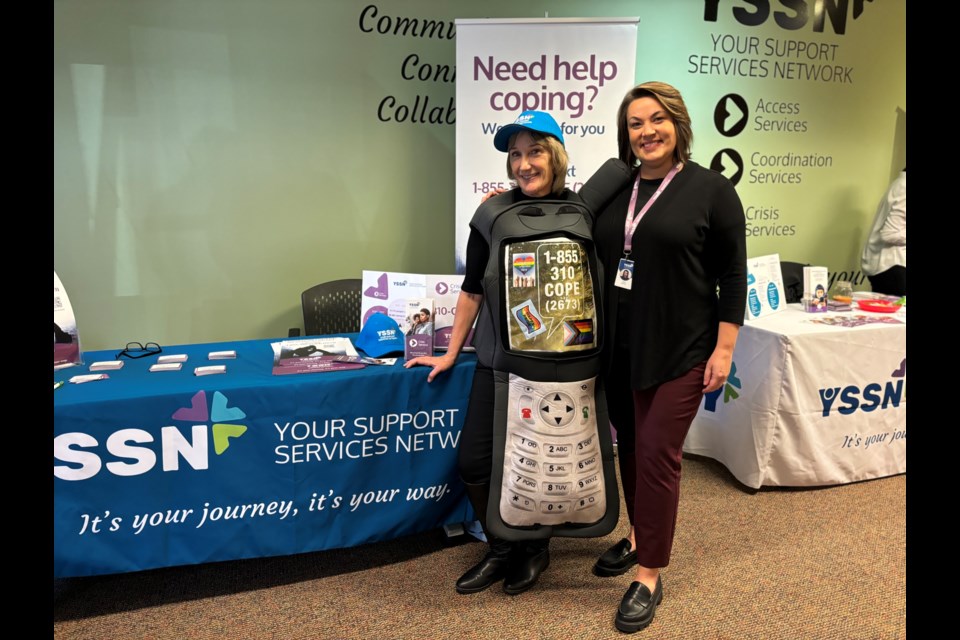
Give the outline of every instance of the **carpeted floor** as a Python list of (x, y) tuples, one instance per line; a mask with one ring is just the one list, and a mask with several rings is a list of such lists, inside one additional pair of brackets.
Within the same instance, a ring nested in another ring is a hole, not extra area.
[[(597, 578), (589, 571), (598, 554), (623, 536), (627, 520), (622, 508), (620, 529), (603, 539), (555, 539), (551, 545), (551, 564), (536, 587), (518, 596), (506, 596), (498, 586), (467, 597), (453, 591), (456, 578), (483, 555), (485, 544), (469, 540), (447, 540), (441, 531), (361, 547), (290, 556), (163, 569), (145, 572), (54, 581), (54, 637), (58, 639), (339, 639), (538, 639), (622, 638), (613, 626), (614, 612), (632, 577)], [(664, 599), (650, 628), (632, 637), (651, 639), (722, 640), (879, 640), (906, 639), (906, 475), (829, 488), (747, 491), (716, 461), (694, 457), (685, 459), (680, 509), (671, 565), (663, 571)]]

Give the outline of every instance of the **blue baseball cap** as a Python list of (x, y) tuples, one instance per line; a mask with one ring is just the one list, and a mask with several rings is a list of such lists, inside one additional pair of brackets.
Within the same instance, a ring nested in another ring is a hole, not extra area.
[(524, 130), (534, 131), (553, 136), (563, 145), (565, 144), (561, 128), (550, 114), (540, 111), (523, 111), (513, 123), (503, 126), (496, 134), (494, 138), (494, 145), (497, 150), (504, 152), (508, 151), (509, 140), (514, 134)]
[(378, 312), (370, 315), (363, 327), (357, 339), (355, 346), (363, 351), (369, 356), (377, 358), (395, 352), (404, 353), (404, 340), (402, 332), (397, 322), (384, 313)]

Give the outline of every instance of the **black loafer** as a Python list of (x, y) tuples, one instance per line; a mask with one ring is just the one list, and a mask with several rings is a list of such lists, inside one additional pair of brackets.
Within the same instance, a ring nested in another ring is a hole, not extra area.
[(647, 586), (638, 581), (634, 581), (624, 596), (616, 613), (615, 626), (619, 631), (627, 633), (634, 633), (646, 628), (653, 621), (656, 609), (662, 600), (662, 583), (659, 577), (655, 589), (652, 594)]
[(503, 591), (510, 595), (517, 595), (529, 589), (536, 584), (540, 575), (549, 565), (550, 561), (549, 550), (546, 544), (527, 543), (513, 559), (513, 565), (504, 581)]
[(593, 567), (594, 574), (601, 577), (620, 576), (637, 563), (637, 555), (635, 550), (631, 551), (631, 544), (628, 538), (624, 538), (601, 555)]

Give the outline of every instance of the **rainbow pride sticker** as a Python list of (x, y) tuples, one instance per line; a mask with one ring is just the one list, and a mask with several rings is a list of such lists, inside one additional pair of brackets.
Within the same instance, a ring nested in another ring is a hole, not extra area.
[(528, 300), (511, 308), (511, 314), (514, 319), (520, 328), (522, 333), (527, 340), (546, 331), (546, 326), (541, 315), (536, 308), (532, 300)]
[(518, 253), (513, 255), (512, 286), (516, 288), (529, 288), (536, 287), (536, 257), (534, 253)]

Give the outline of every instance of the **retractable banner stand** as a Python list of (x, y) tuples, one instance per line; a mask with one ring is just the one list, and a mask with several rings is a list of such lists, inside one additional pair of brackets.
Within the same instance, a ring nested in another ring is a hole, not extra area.
[(485, 193), (512, 187), (506, 175), (507, 155), (494, 149), (493, 138), (500, 127), (514, 122), (524, 110), (548, 111), (561, 128), (569, 159), (566, 186), (576, 192), (617, 150), (615, 114), (624, 94), (634, 83), (637, 24), (636, 18), (603, 20), (457, 20), (457, 269), (463, 272), (469, 223), (483, 236), (491, 250), (484, 275), (486, 297), (477, 322), (478, 361), (494, 369), (495, 392), (493, 464), (485, 524), (492, 534), (508, 540), (540, 539), (555, 536), (596, 537), (608, 534), (620, 516), (612, 447), (601, 383), (597, 379), (602, 324), (594, 299), (595, 257), (592, 253), (592, 215), (584, 205), (563, 198), (514, 203), (507, 197), (491, 199), (478, 208)]
[(464, 271), (469, 222), (486, 192), (513, 187), (506, 175), (506, 155), (493, 147), (493, 137), (499, 128), (514, 121), (523, 110), (537, 110), (550, 112), (562, 129), (570, 161), (566, 186), (575, 191), (609, 158), (617, 155), (616, 111), (623, 96), (634, 84), (638, 18), (558, 19), (457, 19), (456, 152), (456, 271)]

